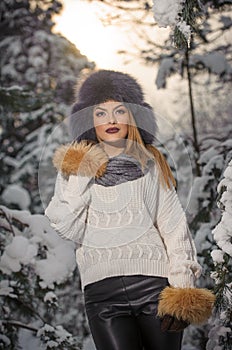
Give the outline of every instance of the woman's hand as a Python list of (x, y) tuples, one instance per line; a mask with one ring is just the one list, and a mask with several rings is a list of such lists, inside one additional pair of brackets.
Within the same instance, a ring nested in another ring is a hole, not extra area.
[(211, 315), (215, 300), (215, 295), (209, 290), (202, 288), (176, 288), (168, 286), (164, 288), (161, 292), (159, 297), (158, 310), (158, 315), (162, 321), (163, 325), (161, 326), (164, 330), (177, 331), (176, 329), (184, 329), (187, 325), (192, 324), (201, 324), (207, 321)]
[(165, 315), (161, 320), (161, 328), (162, 332), (167, 332), (165, 331), (174, 332), (178, 332), (182, 331), (187, 327), (189, 326), (189, 323), (185, 321), (181, 320), (179, 320), (173, 316), (169, 315)]

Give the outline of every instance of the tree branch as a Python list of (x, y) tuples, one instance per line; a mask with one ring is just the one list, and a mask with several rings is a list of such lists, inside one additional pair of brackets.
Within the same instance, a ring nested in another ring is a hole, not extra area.
[(37, 332), (38, 330), (37, 328), (27, 325), (18, 321), (12, 320), (0, 320), (0, 322), (7, 325), (7, 324), (20, 328), (22, 328), (30, 330), (34, 332)]
[(10, 220), (7, 215), (4, 211), (4, 210), (0, 208), (0, 214), (2, 214), (5, 218), (9, 225), (10, 229), (9, 231), (11, 232), (14, 237), (15, 235), (15, 233), (12, 225), (10, 221)]

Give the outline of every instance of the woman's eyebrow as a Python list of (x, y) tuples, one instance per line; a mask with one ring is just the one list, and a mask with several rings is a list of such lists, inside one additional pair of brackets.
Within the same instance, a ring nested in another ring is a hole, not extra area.
[(106, 111), (108, 110), (102, 107), (96, 106), (94, 109), (94, 110), (99, 109), (104, 110), (102, 111)]
[[(97, 106), (94, 108), (94, 110), (99, 109), (104, 110), (102, 111), (106, 111), (108, 110), (103, 107)], [(127, 108), (122, 104), (119, 105), (115, 106), (113, 109), (113, 111), (118, 108), (121, 107)]]
[(112, 110), (118, 109), (116, 108), (122, 107), (127, 108), (122, 104), (118, 105)]

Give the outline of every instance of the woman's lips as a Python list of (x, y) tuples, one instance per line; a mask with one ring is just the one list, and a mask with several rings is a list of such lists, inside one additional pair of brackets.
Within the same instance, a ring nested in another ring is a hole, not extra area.
[(108, 128), (106, 131), (106, 132), (111, 134), (116, 133), (119, 131), (119, 128), (115, 127), (111, 128)]

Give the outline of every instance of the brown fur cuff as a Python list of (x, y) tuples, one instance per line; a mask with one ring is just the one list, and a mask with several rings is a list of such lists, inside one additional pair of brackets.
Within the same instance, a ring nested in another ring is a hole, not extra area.
[(158, 316), (162, 317), (165, 315), (170, 315), (175, 317), (180, 320), (183, 320), (189, 323), (200, 324), (206, 322), (211, 315), (212, 309), (215, 301), (215, 297), (213, 293), (206, 289), (194, 288), (180, 288), (166, 287), (160, 294), (158, 308)]
[(108, 158), (107, 154), (97, 145), (96, 145), (83, 141), (79, 143), (75, 142), (74, 143), (61, 146), (56, 150), (53, 159), (53, 163), (57, 170), (62, 172), (62, 174), (66, 176), (73, 175), (77, 175), (77, 173), (81, 176), (98, 177), (103, 175), (107, 166)]

